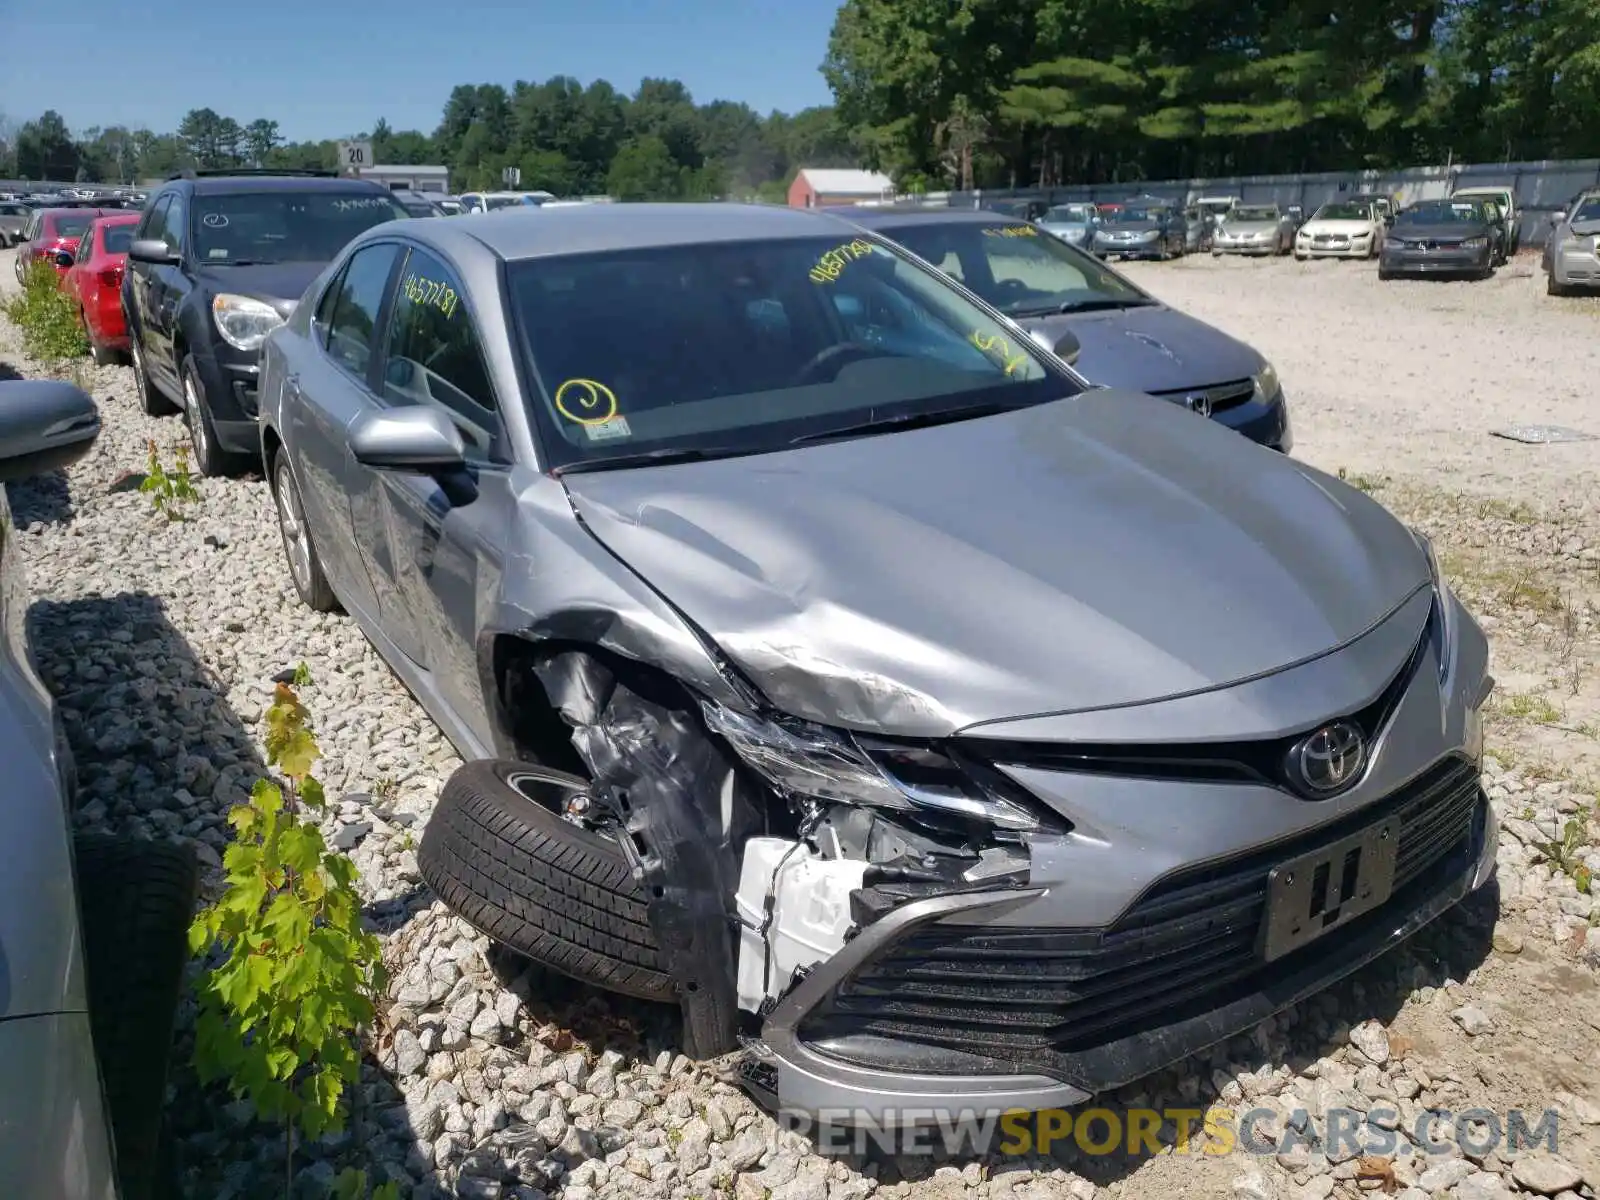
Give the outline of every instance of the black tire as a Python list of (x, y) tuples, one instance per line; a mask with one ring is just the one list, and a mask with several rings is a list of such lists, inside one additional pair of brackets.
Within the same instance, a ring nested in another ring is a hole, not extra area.
[(185, 391), (184, 407), (196, 472), (207, 477), (224, 476), (236, 470), (236, 458), (220, 446), (203, 386), (192, 358), (185, 356), (180, 373)]
[(646, 913), (646, 899), (618, 843), (564, 819), (556, 810), (566, 797), (589, 786), (582, 778), (530, 764), (481, 759), (463, 765), (446, 783), (419, 846), (418, 861), (423, 879), (452, 911), (488, 936), (535, 961), (578, 980), (617, 993), (650, 1000), (675, 1001), (676, 991), (656, 946)]
[[(330, 612), (341, 607), (321, 565), (315, 542), (305, 518), (304, 504), (286, 451), (280, 446), (269, 466), (271, 483), (280, 532), (291, 580), (302, 602), (315, 612)], [(298, 535), (291, 535), (291, 525), (297, 526)], [(295, 538), (303, 538), (303, 550)]]
[(139, 348), (138, 333), (130, 321), (128, 326), (130, 334), (130, 356), (138, 400), (141, 411), (149, 416), (157, 417), (175, 414), (180, 410), (166, 395), (160, 392), (150, 380), (145, 366), (142, 352)]
[(115, 1150), (122, 1200), (153, 1200), (171, 1194), (161, 1176), (162, 1117), (173, 1025), (187, 957), (187, 933), (197, 896), (198, 866), (191, 847), (103, 835), (79, 834), (73, 845), (86, 969), (90, 1020)]
[(1380, 266), (1378, 269), (1377, 276), (1380, 281), (1391, 281), (1395, 277), (1393, 272)]
[(1547, 295), (1554, 297), (1564, 297), (1568, 295), (1568, 289), (1557, 281), (1552, 273), (1547, 276)]

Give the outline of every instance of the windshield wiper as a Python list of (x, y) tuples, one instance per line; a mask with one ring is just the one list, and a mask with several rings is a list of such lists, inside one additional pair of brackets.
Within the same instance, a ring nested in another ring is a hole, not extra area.
[(1008, 314), (1014, 317), (1025, 318), (1060, 314), (1119, 309), (1154, 305), (1154, 301), (1136, 297), (1123, 299), (1103, 298), (1033, 307), (1024, 309), (1008, 310)]
[(1032, 406), (992, 403), (904, 414), (873, 419), (843, 426), (802, 434), (792, 439), (790, 444), (795, 445), (877, 433), (924, 427), (993, 415)]
[(580, 460), (553, 468), (551, 474), (557, 476), (573, 473), (584, 473), (732, 457), (757, 452), (740, 448), (711, 449), (692, 447), (677, 447), (656, 449), (589, 460)]

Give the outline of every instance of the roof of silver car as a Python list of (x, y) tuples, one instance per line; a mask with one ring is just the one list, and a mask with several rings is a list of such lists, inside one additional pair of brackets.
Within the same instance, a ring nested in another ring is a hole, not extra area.
[(530, 206), (455, 217), (447, 222), (427, 222), (428, 230), (406, 229), (406, 234), (447, 247), (463, 237), (479, 243), (508, 262), (546, 256), (676, 245), (814, 237), (850, 233), (848, 223), (817, 212), (776, 206), (713, 203), (629, 203), (564, 207), (549, 211)]

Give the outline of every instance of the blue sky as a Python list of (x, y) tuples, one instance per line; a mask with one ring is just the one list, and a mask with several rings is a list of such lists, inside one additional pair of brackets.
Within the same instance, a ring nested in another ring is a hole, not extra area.
[[(533, 81), (564, 73), (586, 82), (602, 77), (630, 93), (644, 76), (680, 78), (700, 103), (721, 98), (746, 102), (762, 113), (830, 102), (818, 69), (838, 4), (824, 0), (399, 0), (373, 4), (347, 0), (279, 0), (257, 5), (171, 0), (145, 16), (122, 0), (5, 4), (5, 68), (0, 73), (0, 112), (16, 124), (54, 107), (74, 131), (110, 123), (170, 132), (188, 109), (208, 106), (243, 123), (259, 117), (275, 119), (288, 139), (340, 137), (369, 128), (382, 115), (397, 129), (434, 130), (451, 87), (459, 83)], [(71, 65), (79, 47), (87, 52), (79, 67)]]

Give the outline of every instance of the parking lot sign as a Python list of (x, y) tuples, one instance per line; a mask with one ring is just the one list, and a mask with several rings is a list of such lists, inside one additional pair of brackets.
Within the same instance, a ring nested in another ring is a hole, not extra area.
[(371, 141), (353, 141), (347, 140), (338, 142), (338, 154), (341, 169), (352, 172), (375, 165)]

